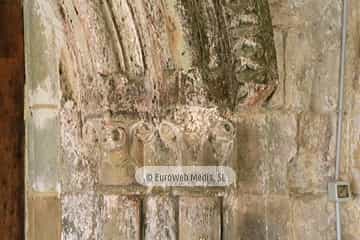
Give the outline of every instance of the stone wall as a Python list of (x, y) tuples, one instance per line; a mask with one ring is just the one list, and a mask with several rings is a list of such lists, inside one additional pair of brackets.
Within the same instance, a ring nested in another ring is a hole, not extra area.
[[(317, 239), (335, 239), (335, 205), (327, 200), (327, 184), (334, 176), (336, 112), (340, 46), (341, 1), (335, 0), (222, 0), (197, 1), (193, 0), (133, 0), (25, 0), (24, 5), (27, 79), (26, 84), (27, 162), (27, 239), (82, 239), (205, 239), (209, 240), (258, 239)], [(357, 106), (360, 100), (358, 69), (360, 5), (357, 0), (351, 0), (350, 5), (346, 75), (346, 96), (341, 178), (351, 181), (355, 198), (343, 206), (344, 240), (351, 240), (360, 235), (360, 204), (357, 194), (360, 190), (360, 161), (358, 151), (360, 144), (360, 120)], [(134, 169), (146, 165), (218, 165), (232, 166), (238, 175), (236, 185), (225, 189), (177, 188), (170, 189), (144, 188), (134, 182)]]

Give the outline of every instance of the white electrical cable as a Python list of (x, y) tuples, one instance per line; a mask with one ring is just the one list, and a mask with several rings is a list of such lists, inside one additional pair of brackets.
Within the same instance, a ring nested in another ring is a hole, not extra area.
[[(344, 89), (345, 62), (346, 54), (347, 21), (348, 13), (348, 0), (343, 0), (342, 24), (341, 47), (340, 66), (338, 96), (338, 114), (337, 125), (336, 148), (336, 158), (335, 177), (336, 182), (339, 180), (340, 172), (341, 148), (342, 136), (343, 107)], [(341, 231), (341, 218), (340, 205), (339, 201), (336, 201), (336, 230), (337, 240), (341, 240), (342, 236)]]

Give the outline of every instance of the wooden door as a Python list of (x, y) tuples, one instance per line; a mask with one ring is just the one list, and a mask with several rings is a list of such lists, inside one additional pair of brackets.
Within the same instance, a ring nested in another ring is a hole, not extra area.
[(24, 239), (24, 146), (24, 123), (23, 119), (24, 99), (24, 71), (23, 28), (22, 5), (20, 0), (0, 0), (0, 133), (0, 232), (0, 238), (4, 240), (11, 240)]

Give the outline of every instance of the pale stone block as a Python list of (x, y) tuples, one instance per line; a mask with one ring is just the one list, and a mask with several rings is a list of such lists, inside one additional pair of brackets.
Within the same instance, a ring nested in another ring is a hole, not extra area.
[(63, 28), (60, 21), (60, 14), (56, 5), (51, 1), (27, 0), (25, 3), (24, 9), (28, 10), (24, 11), (25, 39), (26, 73), (27, 78), (26, 82), (28, 106), (45, 104), (50, 105), (58, 105), (59, 101), (59, 66), (61, 50), (63, 43)]
[(55, 192), (60, 190), (59, 175), (59, 157), (60, 135), (58, 112), (54, 109), (33, 109), (29, 118), (27, 121), (27, 128), (28, 174), (29, 178), (28, 183), (34, 191), (43, 192)]

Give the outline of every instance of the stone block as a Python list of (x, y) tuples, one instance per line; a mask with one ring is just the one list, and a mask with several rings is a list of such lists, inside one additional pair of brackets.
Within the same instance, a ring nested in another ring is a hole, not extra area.
[(98, 196), (93, 192), (86, 193), (78, 193), (66, 194), (61, 197), (62, 215), (62, 240), (75, 240), (73, 239), (89, 240), (96, 239), (95, 233), (96, 235), (95, 226), (96, 226), (95, 217), (99, 214), (98, 203)]
[(264, 196), (262, 195), (253, 195), (238, 193), (232, 193), (224, 197), (223, 210), (224, 214), (223, 227), (224, 240), (231, 240), (235, 239), (248, 240), (262, 240), (266, 239), (266, 233), (267, 229), (266, 224), (266, 214)]
[(357, 240), (360, 235), (360, 227), (359, 229), (360, 218), (359, 214), (360, 210), (360, 200), (358, 196), (351, 201), (345, 203), (341, 205), (341, 217), (342, 221), (343, 239), (348, 240)]
[(334, 173), (335, 163), (334, 159), (335, 149), (335, 135), (334, 118), (330, 115), (310, 112), (299, 115), (298, 124), (298, 151), (296, 156), (289, 164), (288, 170), (289, 184), (291, 191), (299, 193), (309, 192), (314, 193), (323, 192), (327, 192), (327, 183), (331, 180)]
[(86, 190), (92, 191), (95, 185), (98, 181), (97, 172), (98, 164), (100, 160), (101, 154), (100, 148), (98, 146), (97, 132), (91, 132), (95, 129), (89, 127), (89, 122), (83, 121), (81, 118), (81, 114), (76, 104), (72, 101), (68, 101), (64, 105), (60, 113), (61, 135), (61, 188), (62, 192), (76, 192)]
[(97, 219), (98, 223), (97, 232), (97, 239), (108, 240), (140, 240), (141, 232), (141, 228), (140, 224), (141, 218), (141, 203), (139, 199), (135, 197), (126, 196), (112, 195), (106, 194), (102, 196), (100, 206), (101, 212)]
[(288, 192), (288, 164), (295, 159), (297, 152), (297, 120), (295, 114), (288, 113), (284, 112), (274, 112), (267, 115), (268, 132), (269, 136), (268, 141), (268, 146), (269, 156), (267, 160), (268, 184), (266, 191), (270, 193), (285, 194)]
[(352, 183), (353, 191), (356, 193), (360, 193), (360, 125), (359, 123), (360, 119), (360, 115), (356, 114), (353, 114), (355, 115), (351, 117), (349, 136), (350, 140), (349, 146), (350, 158), (350, 166), (352, 179)]
[(335, 227), (335, 204), (328, 201), (327, 195), (320, 196), (311, 196), (293, 199), (292, 213), (293, 223), (292, 229), (295, 239), (323, 240), (333, 240), (336, 238)]
[(285, 44), (286, 44), (285, 54), (285, 58), (284, 60), (286, 65), (284, 71), (286, 72), (285, 87), (285, 103), (287, 108), (298, 111), (306, 110), (310, 107), (312, 83), (313, 79), (315, 79), (315, 75), (312, 61), (313, 51), (310, 40), (304, 32), (300, 31), (288, 31)]
[(330, 148), (331, 138), (335, 136), (335, 128), (333, 128), (333, 121), (335, 120), (334, 115), (328, 114), (320, 114), (312, 112), (306, 112), (308, 113), (303, 113), (299, 115), (299, 148), (303, 149), (308, 152), (314, 153), (325, 152)]
[(272, 240), (289, 240), (293, 239), (291, 233), (291, 226), (292, 221), (291, 216), (291, 209), (292, 203), (290, 198), (286, 196), (273, 195), (268, 196), (266, 210), (267, 214), (266, 218), (267, 232), (267, 239)]
[(26, 123), (27, 124), (28, 168), (28, 184), (34, 191), (43, 192), (55, 192), (60, 190), (59, 175), (59, 156), (60, 134), (58, 113), (56, 109), (33, 109), (29, 118)]
[(173, 240), (177, 240), (177, 203), (174, 198), (166, 196), (149, 196), (145, 201), (145, 240), (162, 239)]
[(61, 210), (60, 201), (57, 196), (29, 196), (27, 204), (28, 208), (27, 217), (28, 232), (27, 235), (29, 240), (49, 240), (47, 239), (60, 240), (61, 238)]
[(50, 1), (26, 1), (24, 9), (31, 9), (24, 12), (25, 16), (25, 38), (26, 72), (27, 79), (26, 82), (28, 106), (45, 104), (58, 105), (59, 101), (59, 68), (60, 57), (64, 34), (60, 21), (60, 16), (57, 5)]
[(201, 239), (212, 240), (221, 240), (221, 217), (220, 200), (219, 198), (199, 197), (181, 197), (179, 200), (179, 240), (197, 240)]
[(358, 194), (360, 193), (360, 169), (352, 169), (351, 174), (351, 182), (350, 184), (352, 192)]
[[(338, 85), (339, 68), (333, 66), (339, 66), (340, 33), (341, 25), (341, 4), (337, 1), (322, 2), (280, 1), (272, 0), (270, 3), (271, 14), (273, 18), (273, 24), (281, 31), (286, 32), (283, 45), (285, 48), (284, 59), (285, 103), (288, 108), (299, 111), (310, 110), (317, 112), (334, 112), (336, 109), (337, 93), (337, 89), (333, 87)], [(318, 19), (319, 14), (323, 17)], [(276, 37), (274, 41), (279, 41)]]
[(251, 193), (261, 193), (265, 191), (267, 165), (267, 161), (269, 161), (268, 148), (268, 143), (269, 137), (267, 133), (267, 123), (266, 114), (257, 113), (253, 114), (240, 116), (234, 120), (234, 124), (238, 141), (237, 145), (237, 160), (234, 169), (237, 173), (238, 187), (242, 192)]

